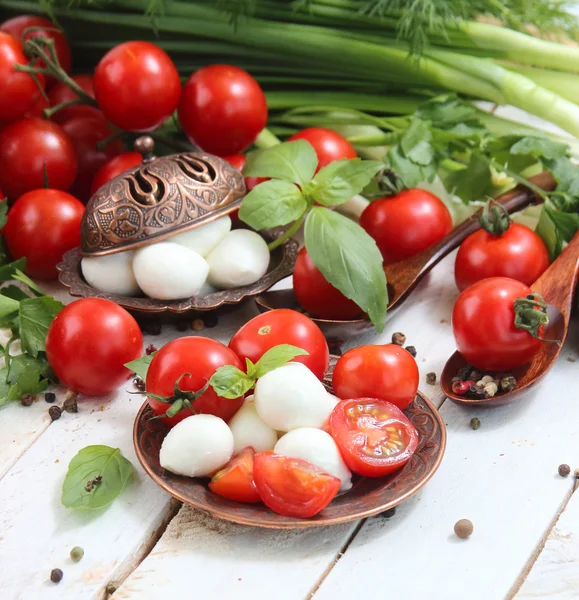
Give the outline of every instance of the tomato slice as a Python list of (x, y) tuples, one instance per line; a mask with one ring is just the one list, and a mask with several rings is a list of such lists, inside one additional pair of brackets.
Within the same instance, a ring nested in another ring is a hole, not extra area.
[(413, 456), (418, 444), (418, 432), (402, 411), (392, 404), (384, 400), (372, 398), (345, 399), (336, 405), (330, 417), (330, 433), (336, 442), (347, 465), (353, 472), (369, 477), (379, 477), (384, 476), (402, 467)]
[(285, 516), (299, 518), (307, 518), (315, 515), (325, 508), (338, 493), (340, 486), (340, 480), (307, 461), (278, 455), (268, 452), (264, 452), (255, 454), (254, 465), (254, 480), (262, 500), (271, 510)]
[(253, 448), (249, 447), (243, 450), (232, 458), (226, 466), (215, 474), (209, 484), (209, 489), (216, 494), (228, 499), (239, 502), (250, 503), (260, 502), (261, 498), (253, 481), (254, 459), (255, 452)]

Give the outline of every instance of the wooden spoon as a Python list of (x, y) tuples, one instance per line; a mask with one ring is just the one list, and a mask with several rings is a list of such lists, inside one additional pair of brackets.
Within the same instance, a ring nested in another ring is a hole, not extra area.
[(459, 353), (455, 352), (447, 362), (441, 375), (441, 389), (448, 398), (460, 404), (482, 406), (498, 406), (507, 404), (521, 397), (547, 373), (556, 361), (561, 351), (567, 335), (572, 305), (579, 278), (579, 234), (578, 232), (562, 253), (531, 287), (532, 291), (541, 295), (548, 305), (549, 322), (545, 329), (544, 338), (551, 340), (560, 340), (560, 344), (544, 342), (531, 362), (511, 371), (517, 382), (517, 388), (510, 392), (499, 394), (491, 398), (471, 399), (456, 395), (452, 390), (452, 378), (456, 376), (458, 370), (469, 365)]
[[(389, 313), (399, 307), (415, 288), (423, 277), (439, 262), (466, 239), (471, 234), (481, 227), (477, 217), (481, 214), (482, 209), (461, 224), (436, 244), (415, 255), (384, 267), (388, 283), (389, 302), (388, 307)], [(345, 320), (313, 318), (329, 340), (338, 341), (372, 328), (372, 324), (365, 315), (363, 318)], [(495, 199), (510, 213), (517, 212), (532, 204), (538, 204), (543, 201), (534, 191), (520, 185)], [(265, 292), (256, 298), (258, 308), (263, 312), (279, 308), (301, 309), (291, 289)], [(544, 172), (529, 179), (534, 185), (546, 191), (555, 189), (556, 183), (549, 173)]]

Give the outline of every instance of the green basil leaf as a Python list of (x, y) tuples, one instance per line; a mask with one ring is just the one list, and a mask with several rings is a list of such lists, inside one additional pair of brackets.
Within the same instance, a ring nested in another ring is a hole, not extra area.
[(13, 397), (14, 395), (9, 393), (12, 386), (7, 382), (8, 371), (8, 367), (3, 367), (0, 371), (0, 406), (2, 406), (10, 401), (17, 399)]
[(388, 299), (386, 280), (381, 253), (378, 249), (374, 240), (358, 225), (346, 217), (325, 208), (314, 207), (306, 218), (305, 227), (305, 246), (314, 263), (328, 281), (367, 313), (379, 332), (384, 329)]
[(9, 297), (8, 296), (0, 295), (0, 321), (3, 323), (8, 320), (10, 320), (17, 315), (20, 307), (20, 302)]
[(19, 281), (27, 285), (36, 296), (44, 296), (44, 292), (24, 273), (19, 269), (15, 269), (13, 277), (14, 280)]
[(292, 183), (280, 180), (272, 180), (261, 183), (244, 197), (239, 213), (239, 218), (252, 227), (257, 230), (285, 225), (296, 220), (303, 214), (307, 207), (307, 203), (300, 189)]
[(149, 355), (145, 355), (140, 358), (127, 363), (124, 366), (134, 373), (135, 375), (139, 377), (145, 381), (146, 379), (149, 366), (156, 352)]
[[(21, 393), (38, 393), (39, 390), (31, 389), (34, 385), (33, 381), (38, 385), (41, 378), (45, 379), (54, 377), (44, 354), (44, 353), (35, 358), (26, 354), (17, 355), (11, 358), (9, 372), (7, 378), (8, 384), (18, 384), (20, 387), (20, 381), (26, 389)], [(29, 380), (25, 377), (21, 379), (22, 375), (29, 375)]]
[(233, 365), (225, 365), (218, 368), (209, 381), (209, 383), (218, 396), (229, 399), (236, 399), (246, 394), (253, 386), (255, 382), (255, 378), (248, 375)]
[(13, 262), (4, 265), (0, 267), (0, 282), (8, 281), (14, 279), (14, 275), (17, 270), (23, 270), (26, 265), (26, 260), (24, 257)]
[(35, 357), (42, 351), (46, 350), (46, 336), (48, 329), (58, 312), (64, 308), (64, 304), (50, 296), (42, 296), (40, 297), (27, 299), (20, 302), (19, 319), (20, 317), (20, 334), (22, 350), (27, 353)]
[[(100, 509), (110, 504), (123, 490), (132, 476), (133, 470), (132, 464), (122, 455), (120, 450), (103, 445), (91, 445), (80, 450), (71, 461), (62, 488), (62, 504), (69, 508), (92, 509)], [(87, 490), (87, 482), (93, 482), (92, 489)], [(95, 480), (100, 477), (100, 482)]]
[(337, 206), (346, 202), (365, 188), (385, 165), (382, 161), (363, 160), (358, 158), (350, 160), (346, 159), (333, 162), (319, 171), (314, 178), (311, 194), (312, 198), (321, 205), (330, 206)]
[(312, 179), (318, 164), (316, 152), (310, 143), (305, 140), (297, 140), (276, 145), (269, 148), (248, 153), (243, 172), (244, 177), (262, 177), (279, 179), (299, 185), (303, 185)]
[(267, 373), (275, 369), (284, 365), (297, 356), (310, 354), (308, 352), (298, 347), (286, 344), (280, 344), (270, 349), (262, 355), (256, 365), (256, 379), (262, 377)]

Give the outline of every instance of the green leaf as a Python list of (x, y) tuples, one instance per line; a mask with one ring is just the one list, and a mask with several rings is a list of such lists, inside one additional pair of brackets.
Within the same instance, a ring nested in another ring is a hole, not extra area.
[(19, 269), (15, 269), (15, 273), (14, 274), (13, 279), (21, 282), (25, 284), (33, 291), (36, 296), (44, 296), (44, 292), (26, 275)]
[(134, 373), (136, 375), (145, 381), (146, 379), (149, 366), (156, 352), (149, 355), (145, 355), (140, 358), (127, 363), (124, 366)]
[(7, 379), (8, 371), (8, 367), (3, 367), (0, 371), (0, 406), (6, 404), (11, 401), (16, 400), (20, 397), (15, 394), (10, 392), (11, 387), (18, 387), (16, 386), (12, 386), (8, 383)]
[(26, 258), (22, 258), (7, 264), (0, 267), (0, 282), (8, 281), (14, 279), (14, 275), (17, 270), (23, 270), (26, 265)]
[(284, 365), (297, 356), (310, 354), (308, 352), (298, 347), (286, 344), (280, 344), (265, 352), (256, 364), (255, 377), (259, 379), (269, 372)]
[(64, 308), (64, 304), (49, 296), (43, 296), (36, 298), (30, 298), (20, 302), (19, 319), (20, 317), (20, 334), (22, 349), (25, 352), (35, 357), (42, 351), (46, 350), (46, 336), (48, 329), (58, 312)]
[(379, 332), (384, 329), (388, 299), (386, 280), (382, 262), (382, 257), (373, 239), (358, 225), (349, 219), (333, 211), (320, 207), (314, 207), (308, 215), (305, 225), (305, 246), (314, 263), (328, 281), (367, 313)]
[(236, 399), (246, 394), (253, 386), (255, 382), (255, 378), (248, 375), (233, 365), (225, 365), (218, 368), (209, 381), (209, 383), (219, 397), (231, 399)]
[(563, 248), (563, 239), (553, 223), (544, 206), (539, 219), (535, 231), (542, 239), (548, 249), (551, 260), (554, 260), (561, 252)]
[(468, 104), (461, 100), (454, 94), (448, 94), (439, 96), (428, 101), (419, 106), (416, 113), (420, 118), (431, 121), (435, 126), (444, 128), (450, 126), (476, 120), (478, 115), (477, 111), (474, 106)]
[(413, 118), (408, 128), (403, 135), (400, 142), (400, 147), (404, 155), (415, 162), (411, 155), (414, 150), (425, 142), (428, 143), (432, 138), (432, 134), (428, 123), (418, 118)]
[(567, 194), (576, 198), (579, 197), (579, 168), (575, 165), (566, 157), (560, 157), (550, 160), (543, 160), (543, 162), (550, 171), (557, 182), (557, 193), (562, 193)]
[[(84, 448), (77, 453), (70, 462), (62, 488), (62, 504), (69, 508), (92, 509), (100, 509), (110, 504), (123, 490), (132, 476), (133, 466), (121, 453), (120, 449), (116, 449), (103, 445), (92, 445)], [(87, 482), (94, 482), (91, 491), (87, 490)], [(100, 482), (94, 480), (100, 477)]]
[(510, 152), (515, 155), (530, 155), (536, 158), (554, 159), (566, 156), (568, 145), (562, 143), (553, 141), (543, 137), (525, 136), (518, 141), (510, 148)]
[(575, 213), (568, 213), (557, 210), (551, 206), (545, 205), (544, 209), (554, 225), (557, 231), (564, 241), (570, 242), (579, 229), (579, 214)]
[(263, 177), (279, 179), (300, 185), (304, 185), (313, 178), (318, 162), (316, 152), (310, 143), (305, 140), (297, 140), (276, 145), (269, 148), (248, 153), (243, 173), (244, 177)]
[[(38, 383), (41, 378), (50, 378), (52, 374), (49, 364), (44, 355), (35, 358), (25, 354), (22, 354), (11, 357), (9, 372), (7, 378), (8, 384), (18, 384), (22, 383), (27, 389), (22, 391), (22, 393), (36, 393), (41, 390), (28, 389), (33, 386), (32, 380)], [(29, 376), (30, 380), (25, 377), (21, 379), (22, 376)]]
[(363, 160), (358, 158), (335, 161), (320, 170), (316, 175), (313, 182), (311, 195), (314, 201), (326, 206), (336, 206), (346, 202), (365, 188), (385, 165), (382, 161)]
[(398, 145), (390, 149), (387, 156), (389, 164), (396, 174), (407, 188), (417, 187), (415, 186), (426, 181), (433, 181), (436, 174), (436, 168), (434, 163), (426, 166), (420, 165), (413, 162), (402, 154)]
[(252, 227), (257, 230), (285, 225), (298, 219), (307, 208), (307, 203), (300, 189), (292, 183), (280, 180), (270, 180), (258, 185), (244, 197), (239, 213), (239, 218)]
[(6, 225), (7, 219), (8, 207), (8, 203), (5, 198), (4, 199), (0, 199), (0, 230)]
[(0, 289), (0, 294), (7, 297), (19, 302), (30, 297), (20, 288), (14, 285), (8, 285)]
[(462, 170), (452, 172), (446, 180), (445, 184), (448, 190), (457, 195), (465, 203), (484, 198), (492, 190), (492, 174), (487, 159), (478, 153), (474, 151), (466, 168)]
[(8, 320), (10, 320), (17, 315), (20, 307), (20, 302), (9, 297), (4, 295), (0, 295), (0, 321), (3, 323)]

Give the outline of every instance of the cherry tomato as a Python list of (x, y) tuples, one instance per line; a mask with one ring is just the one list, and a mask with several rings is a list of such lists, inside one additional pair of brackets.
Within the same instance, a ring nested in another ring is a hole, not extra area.
[[(12, 35), (0, 31), (0, 80), (2, 84), (2, 90), (0, 94), (0, 120), (8, 121), (22, 117), (27, 111), (31, 109), (42, 95), (40, 89), (30, 74), (13, 70), (16, 65), (27, 65), (28, 61), (24, 54), (21, 42)], [(43, 75), (39, 74), (39, 81), (43, 86), (44, 82)]]
[(130, 169), (142, 163), (142, 155), (136, 152), (127, 152), (117, 155), (110, 159), (98, 170), (93, 179), (90, 191), (91, 196), (103, 185), (112, 179)]
[(221, 470), (214, 475), (209, 484), (209, 489), (216, 494), (223, 497), (237, 502), (252, 503), (260, 502), (261, 498), (253, 480), (254, 454), (253, 448), (246, 448), (232, 458), (228, 464)]
[(273, 454), (268, 452), (263, 452), (255, 454), (254, 463), (254, 480), (258, 491), (264, 504), (277, 513), (285, 516), (297, 518), (308, 518), (314, 516), (326, 507), (338, 493), (340, 486), (340, 480), (307, 461)]
[(524, 225), (511, 223), (506, 232), (498, 236), (493, 235), (484, 230), (480, 230), (474, 233), (463, 242), (456, 257), (455, 268), (455, 279), (458, 289), (462, 291), (477, 281), (490, 277), (507, 277), (518, 280), (527, 285), (531, 285), (548, 267), (550, 262), (548, 252), (544, 243), (536, 233)]
[(385, 345), (370, 345), (362, 346), (349, 350), (340, 357), (335, 366), (332, 379), (332, 384), (336, 395), (341, 399), (352, 398), (371, 397), (383, 399), (395, 405), (401, 409), (405, 409), (414, 398), (418, 389), (419, 377), (419, 372), (415, 359), (406, 349), (394, 344)]
[(5, 194), (4, 194), (1, 189), (0, 192), (0, 201), (6, 200)]
[[(70, 73), (72, 61), (70, 46), (65, 36), (55, 24), (48, 20), (38, 16), (30, 15), (22, 15), (13, 18), (6, 21), (0, 26), (0, 30), (10, 34), (17, 38), (20, 42), (25, 30), (31, 28), (40, 28), (38, 29), (29, 31), (24, 37), (25, 40), (36, 38), (54, 39), (54, 48), (59, 64), (66, 73)], [(57, 81), (50, 75), (46, 77), (46, 84), (47, 88), (51, 87)], [(43, 61), (39, 61), (38, 66), (44, 66)], [(48, 50), (45, 50), (45, 56), (50, 56)]]
[(543, 342), (535, 338), (527, 331), (516, 328), (514, 324), (515, 316), (514, 303), (517, 298), (523, 298), (532, 292), (526, 284), (504, 277), (493, 277), (476, 282), (460, 294), (453, 309), (452, 320), (453, 332), (459, 352), (469, 363), (479, 369), (493, 371), (509, 370), (529, 362), (539, 350)]
[[(102, 116), (101, 111), (93, 106), (79, 104), (66, 107), (58, 111), (51, 117), (53, 121), (61, 124), (74, 117), (87, 116)], [(48, 96), (51, 108), (59, 105), (77, 100), (78, 96), (70, 87), (61, 83), (57, 83), (51, 90)], [(76, 75), (71, 78), (89, 95), (94, 99), (93, 78), (89, 75)]]
[(268, 113), (266, 100), (262, 90), (254, 78), (242, 69), (229, 65), (211, 65), (200, 69), (189, 78), (184, 86), (179, 108), (179, 119), (184, 131), (192, 143), (199, 145), (204, 151), (221, 156), (225, 156), (240, 152), (252, 144), (266, 125)]
[(353, 319), (362, 314), (360, 307), (346, 297), (336, 288), (329, 283), (315, 265), (304, 247), (299, 253), (295, 266), (293, 276), (293, 284), (295, 295), (301, 307), (314, 317), (325, 319)]
[(442, 201), (433, 194), (425, 190), (415, 188), (402, 191), (394, 196), (377, 200), (369, 204), (362, 214), (359, 223), (376, 242), (386, 264), (398, 261), (418, 253), (436, 243), (452, 230), (453, 225), (450, 213)]
[(80, 245), (80, 225), (85, 206), (78, 200), (66, 192), (50, 189), (39, 189), (24, 194), (17, 200), (9, 211), (3, 233), (8, 251), (13, 259), (26, 258), (26, 272), (29, 276), (45, 280), (52, 280), (58, 277), (57, 266), (66, 252)]
[(154, 44), (143, 41), (130, 41), (115, 46), (103, 57), (97, 66), (94, 75), (94, 89), (97, 102), (108, 120), (121, 129), (138, 132), (149, 131), (158, 127), (171, 116), (178, 106), (181, 90), (181, 84), (178, 71), (166, 52)]
[[(173, 396), (175, 384), (181, 378), (179, 385), (180, 390), (194, 392), (201, 390), (219, 367), (226, 365), (232, 365), (240, 369), (244, 368), (238, 356), (224, 344), (208, 338), (190, 336), (176, 339), (167, 344), (156, 353), (148, 369), (146, 380), (146, 389), (149, 393), (168, 398)], [(210, 386), (206, 391), (192, 403), (195, 412), (214, 415), (228, 421), (243, 404), (244, 398), (228, 399), (218, 396)], [(156, 415), (164, 415), (171, 406), (149, 396), (148, 401)], [(191, 410), (184, 408), (173, 417), (162, 417), (171, 427), (191, 415)]]
[(75, 178), (77, 171), (77, 159), (73, 143), (60, 126), (47, 120), (35, 118), (28, 118), (16, 121), (5, 126), (0, 132), (0, 185), (10, 199), (15, 199), (28, 191), (44, 187), (46, 175), (49, 188), (65, 190), (69, 189)]
[(336, 160), (349, 159), (357, 158), (356, 152), (352, 146), (343, 136), (332, 130), (319, 127), (314, 127), (305, 129), (291, 136), (287, 141), (293, 141), (302, 139), (308, 141), (313, 147), (318, 158), (318, 164), (316, 172)]
[(328, 345), (323, 334), (319, 328), (311, 319), (299, 312), (288, 309), (276, 309), (259, 315), (248, 322), (237, 331), (230, 341), (229, 346), (243, 361), (248, 358), (255, 364), (267, 350), (281, 344), (290, 344), (306, 351), (310, 354), (295, 357), (292, 361), (303, 363), (322, 381), (328, 368), (329, 362), (329, 352)]
[(131, 371), (125, 367), (125, 363), (138, 359), (143, 354), (143, 338), (137, 322), (127, 311), (112, 301), (99, 298), (86, 298), (72, 302), (60, 311), (50, 326), (47, 334), (46, 347), (47, 358), (52, 369), (61, 382), (75, 391), (90, 396), (100, 396), (111, 393), (131, 377)]
[(330, 431), (347, 466), (354, 472), (367, 477), (381, 477), (401, 468), (413, 456), (418, 444), (418, 431), (398, 407), (382, 399), (363, 397), (341, 401), (334, 409), (330, 417)]
[(125, 148), (121, 139), (117, 138), (109, 142), (102, 150), (97, 147), (98, 143), (111, 137), (115, 134), (102, 115), (75, 117), (65, 122), (61, 127), (73, 142), (78, 158), (78, 173), (71, 190), (80, 200), (86, 203), (90, 197), (91, 184), (96, 173), (107, 161), (121, 153)]

